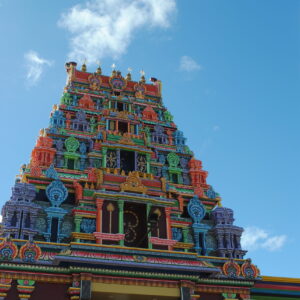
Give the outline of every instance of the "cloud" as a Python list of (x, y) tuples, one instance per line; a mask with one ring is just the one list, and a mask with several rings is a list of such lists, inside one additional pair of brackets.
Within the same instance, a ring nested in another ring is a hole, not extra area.
[(266, 231), (257, 227), (246, 227), (244, 233), (243, 233), (241, 242), (243, 247), (247, 250), (251, 250), (264, 249), (270, 251), (274, 251), (278, 250), (283, 247), (287, 239), (287, 235), (278, 235), (272, 236)]
[(216, 125), (214, 125), (212, 129), (214, 131), (219, 131), (220, 130), (220, 126)]
[(82, 60), (86, 59), (90, 62), (95, 62), (104, 57), (110, 57), (117, 58), (125, 53), (133, 38), (135, 33), (139, 30), (145, 27), (153, 28), (155, 27), (168, 28), (170, 25), (170, 19), (176, 11), (176, 4), (175, 0), (91, 0), (83, 4), (79, 4), (74, 6), (61, 16), (58, 25), (66, 29), (70, 32), (71, 36), (70, 44), (72, 49), (69, 55), (69, 59), (78, 60)]
[(195, 61), (195, 60), (188, 56), (182, 56), (180, 60), (180, 67), (179, 67), (181, 71), (185, 71), (189, 72), (201, 70), (204, 68)]
[(39, 57), (38, 53), (32, 50), (31, 50), (26, 53), (25, 53), (24, 57), (26, 62), (26, 70), (27, 68), (26, 78), (29, 85), (35, 85), (39, 80), (46, 66), (50, 66), (54, 63), (50, 61), (43, 58)]

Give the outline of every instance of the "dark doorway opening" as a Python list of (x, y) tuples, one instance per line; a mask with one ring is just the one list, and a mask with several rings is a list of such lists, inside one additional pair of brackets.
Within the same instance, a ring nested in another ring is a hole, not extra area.
[(51, 233), (50, 242), (57, 242), (58, 225), (58, 218), (52, 218), (51, 227)]
[(119, 132), (123, 134), (128, 132), (128, 123), (124, 122), (119, 122), (118, 124), (118, 128)]
[(134, 171), (135, 169), (135, 157), (134, 152), (130, 151), (126, 151), (122, 150), (120, 152), (120, 166), (121, 170), (124, 170), (127, 174), (127, 172)]
[(22, 229), (23, 223), (23, 211), (21, 211), (20, 219), (19, 228), (18, 234), (18, 238), (21, 238)]
[(73, 170), (74, 170), (75, 163), (74, 159), (68, 159), (67, 168)]
[(118, 102), (117, 105), (117, 110), (119, 111), (123, 111), (124, 110), (124, 106), (122, 102)]
[(176, 184), (178, 184), (178, 174), (172, 174), (172, 182)]
[(148, 248), (148, 239), (147, 224), (146, 205), (142, 204), (130, 203), (125, 203), (124, 208), (124, 230), (125, 238), (124, 242), (125, 246), (130, 247), (144, 248)]

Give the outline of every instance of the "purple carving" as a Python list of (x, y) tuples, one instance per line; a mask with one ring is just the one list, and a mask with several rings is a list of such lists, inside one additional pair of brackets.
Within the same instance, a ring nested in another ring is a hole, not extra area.
[(162, 126), (158, 125), (154, 126), (154, 133), (153, 131), (151, 135), (152, 141), (153, 143), (166, 144), (168, 144), (168, 135), (164, 133), (164, 128)]
[(235, 258), (242, 259), (247, 251), (241, 249), (240, 241), (243, 230), (243, 228), (233, 225), (234, 220), (233, 215), (233, 210), (228, 208), (223, 207), (219, 207), (212, 211), (212, 218), (214, 222), (214, 226), (212, 230), (216, 238), (217, 242), (217, 251), (218, 255), (222, 257)]
[(73, 121), (72, 119), (72, 128), (73, 130), (82, 131), (89, 131), (89, 123), (86, 119), (86, 115), (84, 111), (82, 110), (81, 110), (76, 113), (76, 117)]
[(12, 189), (12, 195), (9, 201), (6, 202), (2, 209), (3, 221), (4, 227), (4, 231), (7, 236), (11, 236), (15, 238), (26, 239), (32, 239), (37, 232), (35, 228), (35, 223), (40, 206), (32, 202), (34, 201), (36, 195), (36, 191), (35, 186), (31, 184), (25, 183), (16, 182), (14, 187)]

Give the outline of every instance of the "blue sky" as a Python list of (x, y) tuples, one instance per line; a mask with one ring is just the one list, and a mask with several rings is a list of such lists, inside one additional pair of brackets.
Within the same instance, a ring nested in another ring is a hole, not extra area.
[(29, 162), (30, 155), (40, 128), (47, 127), (50, 111), (53, 105), (59, 102), (66, 78), (64, 64), (68, 59), (76, 60), (80, 64), (87, 58), (88, 71), (94, 71), (99, 59), (104, 73), (109, 74), (113, 62), (124, 74), (130, 66), (133, 70), (133, 78), (137, 80), (141, 69), (145, 70), (147, 79), (152, 76), (162, 80), (164, 103), (172, 113), (179, 128), (184, 131), (190, 147), (209, 173), (208, 181), (221, 194), (224, 206), (234, 208), (236, 224), (246, 228), (244, 246), (249, 250), (248, 254), (259, 267), (263, 275), (299, 277), (298, 250), (300, 246), (299, 230), (300, 224), (299, 212), (300, 162), (299, 156), (300, 72), (300, 2), (296, 0), (188, 0), (129, 0), (75, 1), (28, 1), (0, 0), (0, 31), (2, 38), (0, 51), (1, 113), (1, 175), (0, 205), (9, 199), (11, 187), (21, 164)]

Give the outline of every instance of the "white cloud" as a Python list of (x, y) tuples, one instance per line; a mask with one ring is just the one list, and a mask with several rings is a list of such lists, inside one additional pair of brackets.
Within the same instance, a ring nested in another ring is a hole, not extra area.
[(52, 62), (43, 58), (40, 57), (36, 51), (30, 50), (24, 56), (26, 63), (27, 72), (26, 74), (26, 78), (29, 85), (35, 85), (39, 80), (44, 70), (45, 66), (51, 66)]
[(95, 62), (99, 59), (109, 56), (114, 58), (118, 58), (125, 53), (136, 32), (143, 27), (157, 27), (166, 28), (170, 26), (170, 19), (176, 10), (176, 4), (175, 0), (91, 0), (83, 4), (79, 4), (74, 6), (66, 13), (62, 15), (58, 23), (62, 27), (67, 29), (71, 34), (71, 51), (69, 54), (69, 59), (78, 60), (82, 60), (86, 59), (90, 62)]
[(244, 249), (248, 250), (252, 250), (263, 249), (270, 251), (274, 251), (278, 250), (283, 247), (287, 239), (287, 235), (278, 235), (272, 236), (266, 231), (257, 227), (246, 227), (244, 233), (243, 233), (241, 242)]
[(193, 71), (202, 70), (203, 68), (202, 66), (198, 64), (195, 60), (188, 56), (182, 56), (180, 60), (180, 70), (189, 72)]

